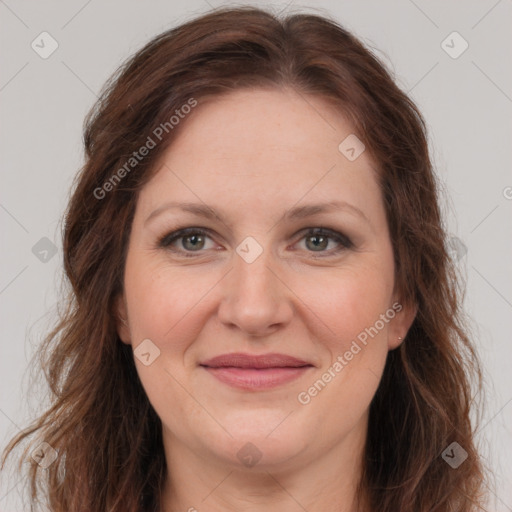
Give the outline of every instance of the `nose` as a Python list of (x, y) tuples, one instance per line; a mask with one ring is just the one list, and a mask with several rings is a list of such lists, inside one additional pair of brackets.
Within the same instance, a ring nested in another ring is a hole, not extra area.
[(284, 276), (272, 259), (270, 251), (265, 250), (256, 260), (249, 263), (237, 254), (234, 254), (233, 269), (229, 272), (224, 281), (223, 297), (218, 312), (219, 319), (222, 323), (232, 329), (237, 328), (245, 334), (255, 337), (263, 337), (272, 333), (288, 324), (293, 316), (292, 292)]

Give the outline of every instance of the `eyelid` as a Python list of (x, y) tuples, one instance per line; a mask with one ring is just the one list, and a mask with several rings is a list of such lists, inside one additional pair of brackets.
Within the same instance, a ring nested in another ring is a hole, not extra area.
[(195, 227), (191, 227), (179, 228), (168, 233), (159, 239), (158, 246), (166, 248), (171, 243), (190, 234), (199, 234), (213, 238), (209, 229), (207, 228)]
[[(321, 226), (307, 227), (300, 230), (293, 237), (299, 237), (294, 245), (307, 236), (327, 236), (330, 240), (334, 240), (341, 245), (339, 248), (328, 251), (319, 251), (316, 256), (314, 251), (306, 251), (313, 255), (313, 257), (320, 258), (325, 258), (336, 255), (346, 250), (354, 248), (354, 244), (348, 236), (338, 230)], [(170, 246), (173, 242), (192, 234), (197, 234), (214, 239), (212, 232), (209, 228), (190, 226), (191, 227), (177, 228), (158, 239), (157, 246), (185, 256), (186, 257), (194, 257), (206, 251), (201, 250), (195, 251), (186, 251), (182, 249), (171, 249)]]
[(348, 248), (353, 247), (354, 245), (351, 239), (346, 235), (338, 230), (320, 226), (318, 227), (313, 227), (305, 228), (298, 233), (302, 235), (301, 239), (308, 235), (312, 236), (317, 235), (324, 235), (336, 240), (340, 243)]

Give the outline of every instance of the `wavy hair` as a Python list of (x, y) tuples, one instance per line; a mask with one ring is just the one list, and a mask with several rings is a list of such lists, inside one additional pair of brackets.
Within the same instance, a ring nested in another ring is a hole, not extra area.
[[(394, 252), (396, 287), (404, 303), (417, 305), (417, 315), (403, 344), (389, 353), (380, 385), (372, 401), (359, 495), (366, 496), (372, 510), (383, 512), (466, 512), (483, 509), (484, 473), (470, 416), (482, 386), (482, 374), (462, 308), (463, 289), (450, 254), (439, 202), (439, 188), (430, 159), (426, 124), (414, 102), (400, 89), (383, 63), (358, 39), (332, 19), (305, 13), (281, 17), (255, 7), (215, 9), (157, 36), (126, 61), (106, 83), (84, 123), (85, 163), (76, 177), (62, 230), (67, 307), (38, 350), (38, 365), (44, 368), (52, 399), (45, 412), (6, 446), (1, 467), (16, 445), (33, 436), (22, 458), (43, 440), (59, 453), (57, 459), (45, 470), (32, 461), (29, 467), (31, 509), (41, 493), (52, 512), (134, 512), (159, 510), (161, 488), (167, 472), (162, 442), (161, 422), (147, 398), (137, 374), (131, 347), (121, 343), (116, 330), (114, 304), (122, 289), (127, 243), (139, 191), (157, 170), (156, 164), (179, 131), (186, 128), (186, 119), (165, 133), (160, 142), (118, 181), (111, 181), (126, 161), (180, 108), (193, 98), (199, 101), (243, 88), (291, 88), (303, 96), (312, 95), (331, 101), (350, 122), (376, 163)], [(454, 441), (469, 455), (455, 471), (440, 455)]]

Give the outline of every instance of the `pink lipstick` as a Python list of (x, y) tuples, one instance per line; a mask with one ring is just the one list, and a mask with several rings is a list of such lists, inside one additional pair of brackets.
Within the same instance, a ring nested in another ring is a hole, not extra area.
[(200, 364), (212, 375), (222, 382), (236, 388), (248, 390), (261, 390), (270, 389), (290, 382), (298, 378), (308, 371), (313, 365), (304, 360), (283, 354), (272, 353), (261, 355), (253, 355), (241, 353), (233, 353), (217, 356)]

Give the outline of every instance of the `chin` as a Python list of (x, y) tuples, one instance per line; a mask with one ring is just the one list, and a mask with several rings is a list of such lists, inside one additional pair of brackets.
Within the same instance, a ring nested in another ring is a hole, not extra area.
[(312, 444), (314, 440), (313, 432), (308, 436), (307, 428), (302, 428), (293, 418), (294, 414), (289, 411), (255, 411), (243, 413), (237, 413), (235, 418), (231, 415), (230, 421), (221, 422), (233, 437), (225, 435), (211, 442), (209, 448), (215, 447), (216, 455), (240, 468), (255, 469), (269, 469), (284, 466), (293, 461), (302, 454), (307, 446)]

